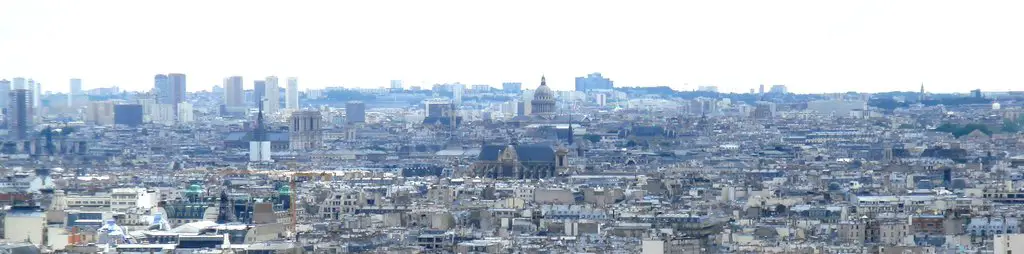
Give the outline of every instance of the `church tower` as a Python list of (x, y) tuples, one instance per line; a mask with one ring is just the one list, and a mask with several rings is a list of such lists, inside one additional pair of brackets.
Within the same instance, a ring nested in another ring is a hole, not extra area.
[(556, 168), (561, 169), (568, 167), (567, 154), (569, 153), (568, 149), (563, 146), (559, 146), (556, 151)]

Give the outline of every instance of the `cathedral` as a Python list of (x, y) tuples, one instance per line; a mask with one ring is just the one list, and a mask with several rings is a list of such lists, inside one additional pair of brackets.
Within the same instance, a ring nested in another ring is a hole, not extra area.
[(558, 169), (567, 167), (566, 156), (568, 152), (563, 148), (556, 151), (547, 145), (489, 145), (482, 148), (477, 161), (471, 167), (474, 174), (480, 177), (503, 179), (541, 179), (555, 177)]

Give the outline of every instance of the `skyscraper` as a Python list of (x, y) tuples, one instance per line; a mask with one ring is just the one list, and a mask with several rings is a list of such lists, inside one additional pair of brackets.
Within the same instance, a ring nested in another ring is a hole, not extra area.
[(254, 80), (253, 98), (254, 106), (262, 109), (263, 105), (266, 91), (266, 82), (263, 80)]
[(21, 140), (28, 139), (31, 128), (32, 130), (33, 112), (32, 102), (33, 100), (31, 90), (23, 88), (19, 88), (11, 90), (8, 95), (9, 107), (7, 111), (9, 131), (11, 137), (16, 140)]
[[(30, 89), (27, 85), (26, 80), (25, 78), (19, 77), (14, 77), (13, 80), (12, 85), (12, 89)], [(7, 94), (3, 95), (6, 96), (6, 95)]]
[(298, 93), (299, 95), (298, 88), (298, 84), (297, 77), (289, 77), (287, 86), (286, 95), (286, 108), (288, 109), (295, 110), (299, 108)]
[(346, 103), (346, 123), (365, 123), (365, 104), (360, 101), (350, 101)]
[(453, 97), (453, 101), (456, 105), (460, 105), (462, 104), (462, 100), (465, 93), (465, 85), (463, 84), (457, 84), (459, 83), (452, 85)]
[(31, 104), (33, 108), (39, 108), (41, 105), (41, 100), (40, 100), (42, 92), (41, 89), (41, 84), (34, 81), (35, 80), (29, 79), (28, 82), (30, 89), (32, 92), (32, 99)]
[(605, 90), (609, 90), (613, 89), (613, 82), (609, 79), (603, 77), (601, 73), (594, 72), (584, 77), (576, 77), (575, 82), (575, 90), (578, 91)]
[(244, 100), (243, 87), (243, 78), (240, 76), (233, 76), (231, 77), (225, 78), (223, 86), (224, 86), (224, 105), (227, 107), (243, 107), (244, 105), (243, 98)]
[(82, 92), (81, 79), (76, 78), (72, 78), (71, 80), (70, 78), (70, 87), (68, 97), (68, 106), (70, 107), (74, 105), (74, 102), (76, 97), (81, 95)]
[(164, 74), (157, 74), (154, 78), (154, 86), (153, 91), (159, 104), (172, 104), (172, 98), (171, 89), (169, 83), (168, 76)]
[(0, 81), (0, 109), (7, 109), (9, 104), (9, 93), (11, 92), (12, 86), (11, 81), (9, 81), (5, 79), (1, 80)]
[(265, 90), (264, 95), (266, 103), (264, 107), (265, 113), (270, 114), (275, 114), (280, 107), (280, 96), (279, 92), (280, 88), (278, 84), (278, 78), (275, 76), (270, 76), (265, 78)]
[(175, 124), (179, 122), (180, 113), (179, 109), (179, 105), (186, 100), (186, 74), (172, 73), (167, 75), (168, 85), (169, 90), (168, 95), (170, 96), (169, 103), (172, 104), (172, 108), (174, 113)]
[(169, 86), (171, 90), (170, 92), (171, 98), (171, 103), (176, 105), (179, 103), (186, 101), (186, 74), (172, 73), (167, 75), (168, 79)]

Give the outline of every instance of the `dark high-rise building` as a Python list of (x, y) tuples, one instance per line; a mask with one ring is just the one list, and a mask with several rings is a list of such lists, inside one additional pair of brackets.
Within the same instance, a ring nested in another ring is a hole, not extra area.
[(29, 134), (32, 129), (33, 119), (33, 109), (32, 104), (33, 102), (32, 91), (28, 89), (14, 89), (8, 93), (9, 107), (7, 111), (9, 131), (9, 136), (16, 140), (24, 140), (29, 138)]
[(977, 98), (983, 98), (983, 97), (982, 93), (980, 89), (973, 89), (975, 90), (971, 90), (971, 93), (972, 97)]
[(122, 104), (114, 106), (114, 123), (118, 125), (137, 126), (141, 125), (143, 121), (143, 106), (138, 104)]
[(172, 73), (167, 75), (169, 85), (171, 89), (171, 95), (172, 99), (171, 103), (176, 104), (186, 101), (186, 74)]
[(260, 107), (263, 102), (266, 92), (266, 82), (263, 80), (256, 80), (254, 82), (253, 99), (254, 104), (255, 103), (254, 107)]
[(366, 118), (365, 107), (365, 103), (358, 101), (350, 101), (346, 103), (346, 123), (365, 123)]
[(952, 184), (953, 175), (952, 168), (948, 167), (944, 168), (943, 169), (943, 182), (944, 186), (948, 186), (951, 184)]
[(605, 90), (609, 90), (613, 89), (613, 81), (602, 76), (601, 73), (591, 73), (584, 77), (576, 77), (575, 82), (575, 90), (578, 91)]
[(169, 104), (173, 110), (173, 115), (176, 123), (178, 120), (178, 107), (180, 103), (185, 102), (186, 98), (186, 74), (172, 73), (167, 75), (161, 74), (156, 75), (154, 79), (154, 91), (157, 97), (157, 102), (160, 104)]

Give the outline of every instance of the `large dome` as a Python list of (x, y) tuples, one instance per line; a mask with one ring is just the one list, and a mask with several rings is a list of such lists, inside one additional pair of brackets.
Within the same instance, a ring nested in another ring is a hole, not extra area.
[(547, 119), (553, 119), (554, 113), (556, 107), (554, 93), (546, 84), (546, 78), (542, 76), (541, 83), (539, 87), (535, 91), (533, 100), (531, 102), (531, 114)]
[(541, 84), (536, 90), (534, 94), (534, 100), (552, 100), (554, 97), (553, 91), (546, 85), (546, 81), (545, 77), (542, 76)]

